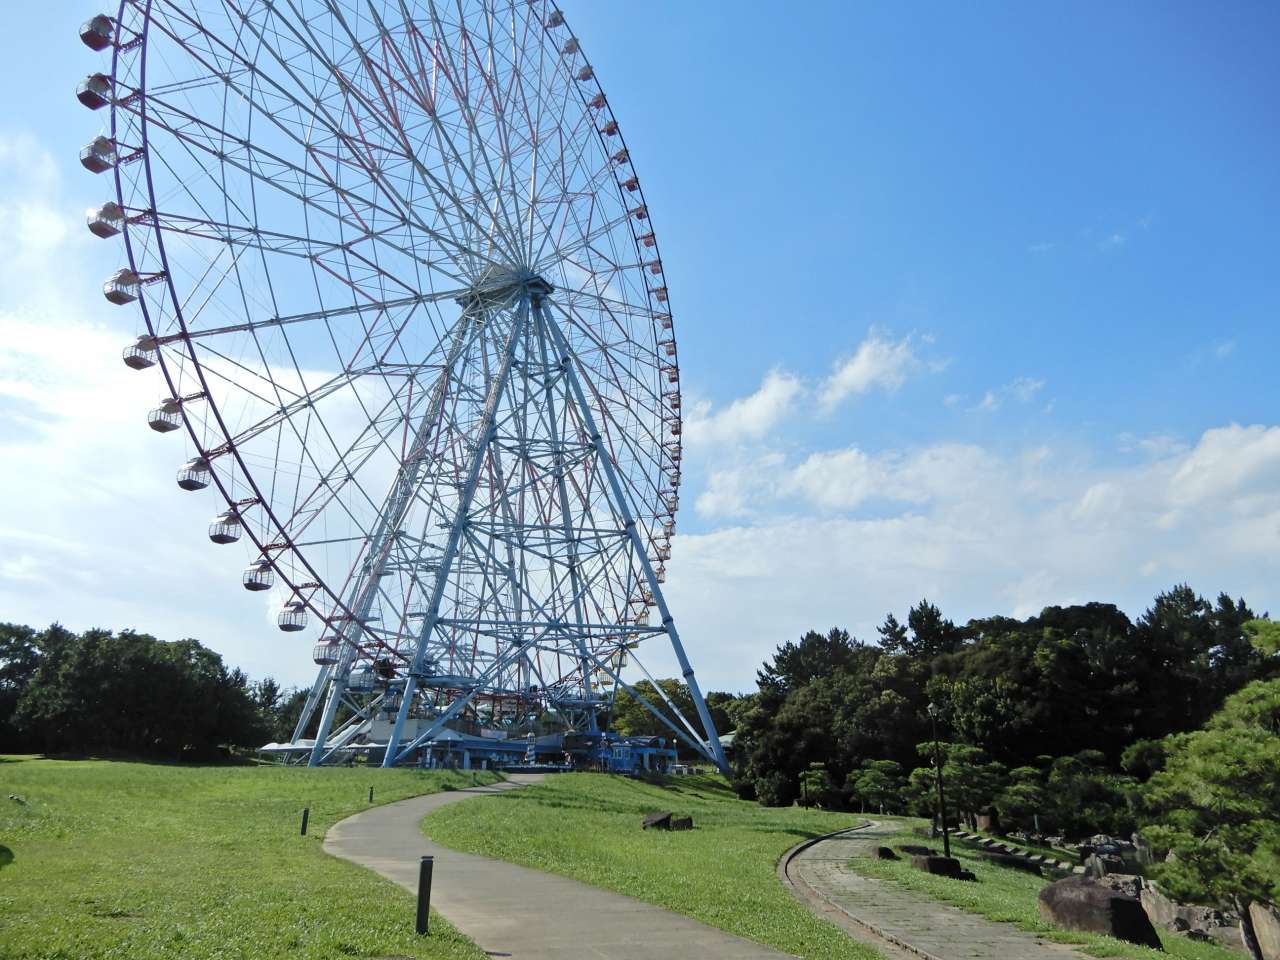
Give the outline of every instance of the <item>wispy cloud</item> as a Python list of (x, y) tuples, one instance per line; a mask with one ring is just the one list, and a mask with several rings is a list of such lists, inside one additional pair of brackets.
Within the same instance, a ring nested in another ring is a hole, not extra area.
[(1046, 380), (1023, 376), (1019, 376), (1003, 386), (985, 391), (982, 398), (970, 409), (974, 411), (987, 412), (994, 412), (1000, 409), (1010, 400), (1025, 404), (1031, 402), (1046, 386)]
[(884, 331), (873, 327), (852, 355), (838, 362), (832, 374), (823, 382), (818, 395), (820, 409), (829, 413), (851, 395), (862, 395), (878, 389), (890, 393), (897, 391), (910, 375), (926, 366), (917, 354), (913, 337), (909, 335), (897, 340), (891, 338)]

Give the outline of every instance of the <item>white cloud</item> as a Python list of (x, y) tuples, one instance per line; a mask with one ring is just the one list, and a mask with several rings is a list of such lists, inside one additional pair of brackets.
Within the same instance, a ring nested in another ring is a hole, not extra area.
[(756, 665), (779, 644), (811, 628), (846, 625), (865, 639), (874, 639), (874, 627), (889, 609), (901, 616), (909, 605), (926, 595), (957, 621), (994, 612), (1026, 617), (1050, 603), (1111, 601), (1137, 616), (1160, 590), (1184, 580), (1207, 594), (1222, 590), (1245, 597), (1258, 610), (1275, 609), (1280, 527), (1280, 426), (1230, 426), (1207, 430), (1194, 445), (1136, 465), (1109, 467), (1041, 444), (1009, 455), (966, 444), (943, 444), (906, 451), (837, 450), (812, 454), (796, 465), (773, 464), (775, 500), (757, 499), (752, 521), (699, 534), (680, 534), (671, 564), (669, 598), (699, 675), (713, 688), (749, 688)]
[(1213, 351), (1215, 356), (1219, 359), (1225, 359), (1231, 356), (1235, 352), (1237, 345), (1236, 339), (1232, 338), (1217, 342), (1214, 346)]
[(685, 420), (685, 436), (688, 443), (694, 446), (705, 445), (728, 445), (760, 439), (791, 414), (798, 399), (805, 390), (800, 378), (781, 370), (775, 369), (766, 374), (758, 390), (749, 396), (735, 400), (722, 410), (712, 413), (709, 403), (697, 406)]
[(915, 350), (912, 335), (894, 341), (877, 328), (872, 328), (852, 356), (838, 362), (832, 374), (824, 381), (819, 392), (819, 403), (824, 412), (830, 412), (851, 395), (862, 395), (878, 389), (891, 393), (899, 389), (910, 375), (922, 367), (922, 363)]
[(308, 648), (263, 628), (261, 601), (246, 594), (238, 582), (247, 547), (214, 547), (206, 538), (206, 523), (221, 506), (213, 492), (183, 494), (174, 483), (175, 470), (190, 456), (183, 433), (159, 435), (146, 427), (145, 414), (165, 391), (157, 371), (131, 371), (120, 362), (120, 350), (140, 331), (141, 319), (136, 309), (112, 307), (100, 296), (100, 281), (124, 261), (119, 241), (96, 241), (83, 227), (82, 206), (66, 201), (57, 161), (29, 136), (0, 135), (0, 443), (0, 599), (5, 619), (41, 626), (58, 619), (72, 629), (137, 627), (169, 640), (195, 636), (256, 676), (270, 672), (290, 683), (309, 682), (313, 673)]
[(1031, 402), (1046, 385), (1046, 380), (1021, 376), (998, 388), (985, 391), (982, 398), (971, 410), (981, 412), (994, 412), (1000, 410), (1007, 400), (1011, 399), (1023, 404)]

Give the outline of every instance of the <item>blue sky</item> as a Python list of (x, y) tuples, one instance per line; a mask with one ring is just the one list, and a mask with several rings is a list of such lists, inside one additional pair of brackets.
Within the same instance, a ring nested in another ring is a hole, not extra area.
[[(615, 108), (644, 183), (672, 294), (689, 419), (687, 467), (669, 588), (696, 664), (712, 687), (744, 688), (771, 648), (811, 626), (847, 625), (866, 637), (882, 616), (928, 594), (956, 619), (999, 612), (1025, 615), (1048, 603), (1111, 599), (1136, 615), (1157, 589), (1185, 579), (1202, 592), (1241, 592), (1259, 609), (1280, 607), (1280, 426), (1274, 384), (1280, 321), (1280, 7), (1263, 3), (850, 4), (565, 3), (565, 11)], [(153, 471), (142, 415), (156, 387), (139, 388), (116, 359), (130, 326), (101, 304), (96, 288), (119, 254), (88, 239), (76, 218), (102, 189), (73, 159), (99, 122), (73, 100), (74, 85), (97, 61), (75, 38), (75, 26), (97, 6), (67, 1), (13, 9), (0, 42), (0, 226), (4, 231), (0, 317), (11, 326), (0, 369), (0, 450), (26, 469), (0, 476), (1, 619), (146, 627), (166, 637), (194, 633), (254, 672), (307, 680), (306, 653), (282, 647), (276, 634), (202, 542), (205, 513), (176, 497), (168, 459)], [(116, 478), (87, 496), (75, 482), (87, 466)], [(32, 444), (31, 409), (60, 424)], [(120, 548), (130, 517), (145, 517), (130, 551)]]

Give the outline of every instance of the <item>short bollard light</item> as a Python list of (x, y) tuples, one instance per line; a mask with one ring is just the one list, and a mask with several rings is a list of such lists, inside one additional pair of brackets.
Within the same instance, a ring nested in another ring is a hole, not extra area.
[(309, 808), (304, 808), (302, 812), (300, 835), (305, 836), (307, 832), (308, 821), (309, 817)]
[(416, 933), (423, 936), (429, 932), (429, 920), (430, 898), (433, 868), (433, 856), (422, 856), (420, 862), (416, 925)]
[(368, 789), (368, 802), (372, 804), (374, 797), (374, 790), (372, 785)]

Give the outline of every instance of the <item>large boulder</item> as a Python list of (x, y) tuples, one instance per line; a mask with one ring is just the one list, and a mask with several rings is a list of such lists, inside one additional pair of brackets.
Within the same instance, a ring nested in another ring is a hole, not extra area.
[(670, 811), (653, 812), (642, 819), (642, 829), (658, 829), (667, 830), (671, 829), (671, 821), (674, 813)]
[(936, 855), (937, 851), (933, 848), (927, 846), (914, 844), (899, 844), (897, 849), (908, 855), (931, 856)]
[(1140, 894), (1141, 902), (1152, 923), (1158, 927), (1178, 932), (1185, 932), (1197, 930), (1205, 931), (1228, 925), (1223, 913), (1215, 908), (1192, 904), (1183, 904), (1168, 897), (1155, 885), (1148, 882), (1143, 887)]
[(1276, 905), (1256, 902), (1249, 906), (1255, 932), (1264, 960), (1280, 960), (1280, 909)]
[(1045, 921), (1067, 929), (1101, 934), (1156, 949), (1163, 949), (1154, 927), (1138, 899), (1118, 893), (1088, 877), (1072, 876), (1046, 886), (1039, 892), (1039, 912)]
[(871, 854), (872, 859), (881, 860), (899, 860), (898, 856), (891, 848), (884, 846), (878, 846)]

